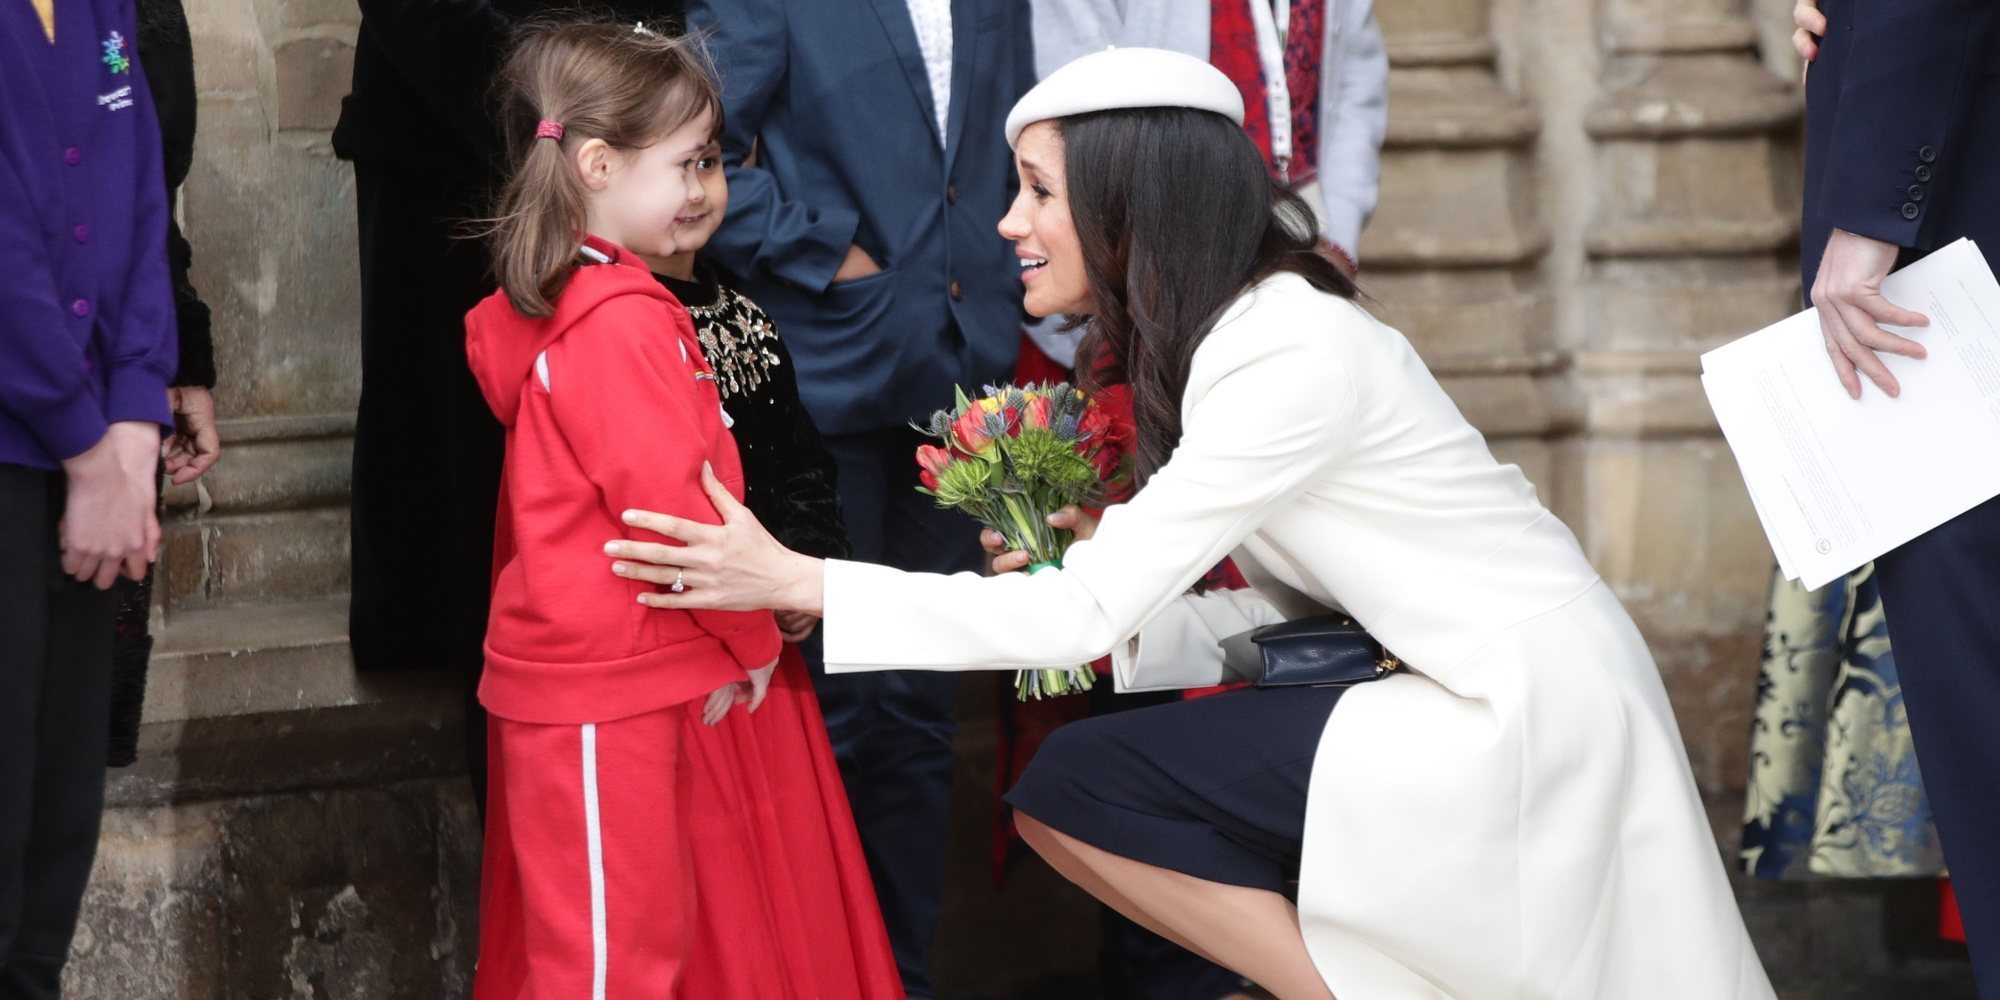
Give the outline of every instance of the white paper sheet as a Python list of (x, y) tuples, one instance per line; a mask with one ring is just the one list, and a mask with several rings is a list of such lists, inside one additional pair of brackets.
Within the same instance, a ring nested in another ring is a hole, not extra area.
[(1815, 589), (2000, 493), (2000, 287), (1974, 243), (1961, 240), (1886, 278), (1882, 291), (1890, 301), (1928, 316), (1929, 327), (1887, 329), (1923, 343), (1929, 356), (1922, 360), (1880, 355), (1902, 387), (1893, 400), (1866, 379), (1861, 400), (1848, 398), (1823, 347), (1816, 311), (1809, 310), (1703, 355), (1703, 385), (1741, 471), (1784, 574)]

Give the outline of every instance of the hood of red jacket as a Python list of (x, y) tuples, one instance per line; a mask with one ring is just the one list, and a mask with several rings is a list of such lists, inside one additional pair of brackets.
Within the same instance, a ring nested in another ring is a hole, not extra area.
[(608, 263), (592, 263), (577, 267), (555, 300), (552, 316), (530, 318), (517, 311), (503, 291), (496, 291), (472, 309), (466, 317), (468, 364), (490, 408), (503, 424), (513, 427), (528, 380), (535, 377), (536, 359), (605, 302), (624, 295), (646, 295), (675, 305), (675, 300), (653, 276), (640, 258), (615, 244), (593, 236), (586, 239), (583, 246), (608, 259)]

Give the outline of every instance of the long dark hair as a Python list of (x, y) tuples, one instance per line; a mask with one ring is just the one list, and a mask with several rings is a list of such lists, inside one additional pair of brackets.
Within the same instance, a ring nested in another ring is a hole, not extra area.
[(1102, 110), (1055, 121), (1062, 139), (1069, 210), (1079, 238), (1092, 309), (1077, 364), (1086, 388), (1121, 382), (1129, 384), (1138, 434), (1134, 488), (1142, 486), (1167, 460), (1181, 439), (1181, 404), (1195, 351), (1230, 304), (1254, 284), (1280, 271), (1296, 272), (1321, 291), (1350, 298), (1357, 294), (1353, 281), (1320, 253), (1315, 220), (1307, 203), (1272, 180), (1262, 156), (1243, 129), (1217, 113), (1179, 108)]

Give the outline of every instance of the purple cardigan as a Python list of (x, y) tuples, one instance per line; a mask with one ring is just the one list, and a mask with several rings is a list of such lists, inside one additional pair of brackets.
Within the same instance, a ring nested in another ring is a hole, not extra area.
[(177, 363), (175, 314), (165, 254), (168, 213), (157, 121), (146, 82), (136, 62), (137, 33), (133, 0), (54, 0), (56, 39), (51, 44), (31, 3), (0, 3), (0, 463), (52, 469), (95, 444), (113, 421), (171, 422), (165, 391)]

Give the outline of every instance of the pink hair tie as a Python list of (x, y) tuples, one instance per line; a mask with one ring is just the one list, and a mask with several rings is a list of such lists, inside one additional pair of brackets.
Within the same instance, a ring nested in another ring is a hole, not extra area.
[(560, 122), (549, 120), (540, 120), (537, 125), (535, 133), (536, 137), (553, 139), (559, 142), (564, 138), (565, 127)]

